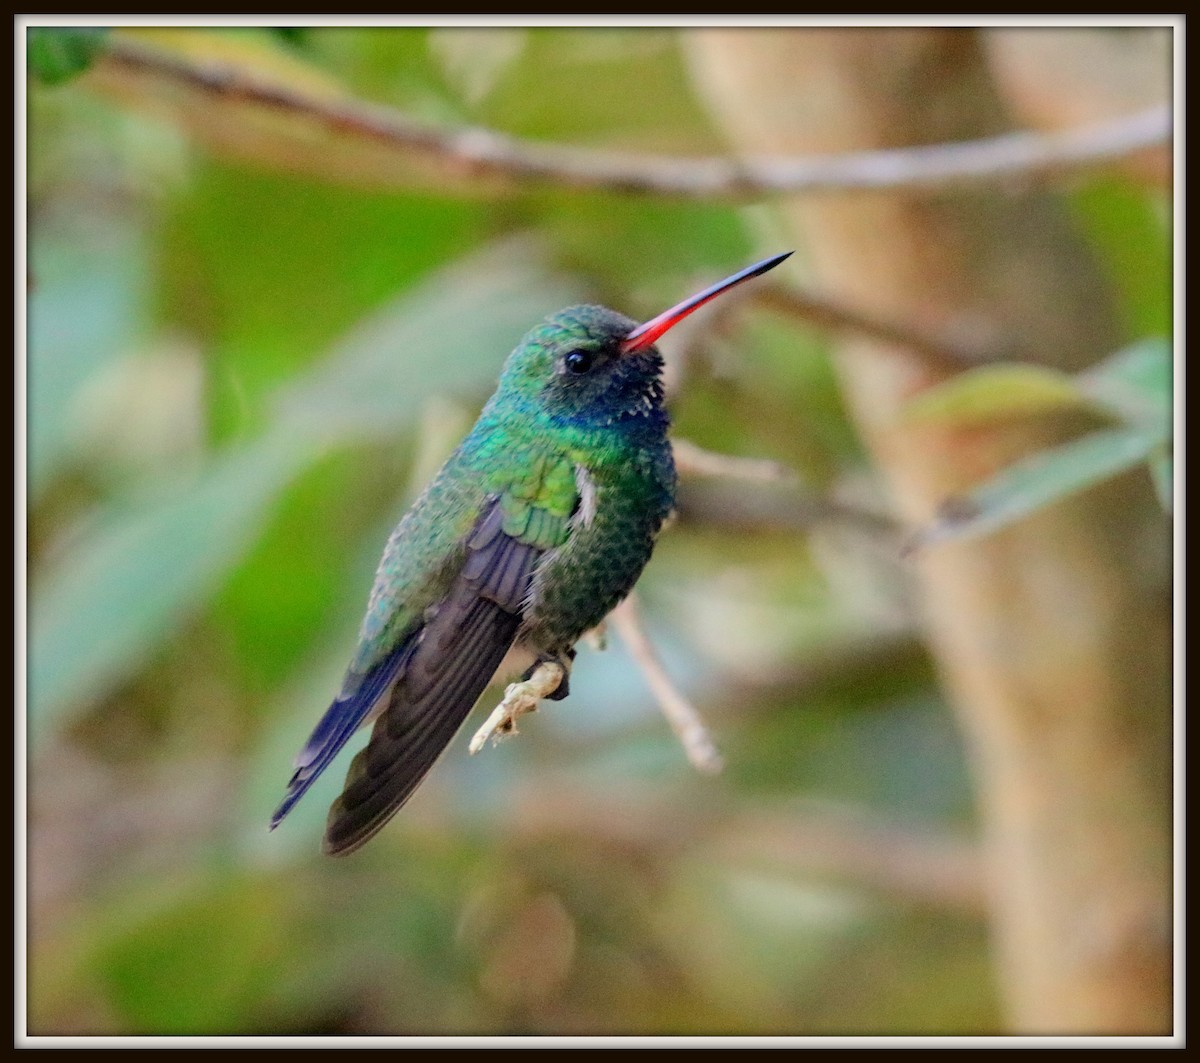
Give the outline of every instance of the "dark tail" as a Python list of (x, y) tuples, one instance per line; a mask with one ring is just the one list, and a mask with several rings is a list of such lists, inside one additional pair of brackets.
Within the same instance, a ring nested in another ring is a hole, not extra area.
[[(408, 670), (392, 690), (388, 705), (375, 724), (369, 744), (353, 758), (343, 792), (330, 809), (323, 849), (331, 855), (349, 854), (367, 841), (402, 807), (448, 745), (491, 680), (515, 637), (520, 619), (485, 599), (478, 599), (467, 616), (452, 654), (424, 655), (420, 646)], [(432, 657), (431, 666), (423, 667), (422, 656)]]
[(402, 669), (413, 648), (413, 639), (402, 642), (383, 660), (352, 686), (349, 681), (318, 723), (305, 745), (296, 758), (294, 773), (288, 784), (287, 792), (271, 818), (270, 829), (274, 830), (329, 765), (360, 725), (367, 719), (372, 709)]
[(343, 793), (330, 810), (324, 842), (325, 852), (336, 855), (352, 852), (366, 842), (403, 806), (454, 736), (495, 673), (516, 638), (529, 581), (541, 551), (502, 533), (500, 508), (497, 504), (478, 526), (468, 545), (469, 556), (458, 582), (423, 629), (381, 715), (375, 723), (369, 743), (352, 761)]

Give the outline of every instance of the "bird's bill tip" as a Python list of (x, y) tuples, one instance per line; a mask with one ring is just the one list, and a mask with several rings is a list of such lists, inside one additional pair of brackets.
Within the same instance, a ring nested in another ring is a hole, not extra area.
[(620, 349), (622, 354), (628, 354), (651, 345), (669, 329), (702, 306), (740, 283), (769, 271), (792, 255), (794, 251), (787, 251), (754, 264), (694, 295), (631, 331), (622, 342)]

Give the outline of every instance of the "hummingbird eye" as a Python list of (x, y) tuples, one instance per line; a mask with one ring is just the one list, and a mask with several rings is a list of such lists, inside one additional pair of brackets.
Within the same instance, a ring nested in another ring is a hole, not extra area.
[(594, 357), (591, 352), (576, 349), (569, 352), (564, 356), (563, 363), (568, 372), (575, 375), (582, 375), (587, 373), (593, 365)]

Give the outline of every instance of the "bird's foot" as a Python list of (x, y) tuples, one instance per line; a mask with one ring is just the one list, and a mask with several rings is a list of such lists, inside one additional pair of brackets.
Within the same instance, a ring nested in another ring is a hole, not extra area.
[(537, 709), (539, 701), (557, 692), (566, 677), (566, 669), (556, 661), (542, 661), (534, 669), (528, 679), (507, 686), (504, 698), (473, 737), (469, 745), (469, 753), (474, 754), (479, 752), (490, 738), (495, 742), (500, 739), (517, 733), (516, 722), (519, 717)]

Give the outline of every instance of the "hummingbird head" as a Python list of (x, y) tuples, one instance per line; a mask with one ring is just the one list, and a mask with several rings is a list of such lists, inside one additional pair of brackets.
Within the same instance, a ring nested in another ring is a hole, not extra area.
[(621, 346), (637, 322), (604, 307), (587, 305), (561, 309), (531, 331), (511, 355), (503, 371), (497, 396), (517, 401), (518, 405), (532, 404), (553, 419), (582, 424), (605, 424), (644, 414), (661, 407), (663, 394), (661, 381), (662, 359), (653, 344), (625, 354)]
[(693, 296), (641, 325), (614, 311), (598, 306), (575, 306), (558, 312), (528, 333), (509, 358), (502, 374), (495, 401), (510, 409), (534, 406), (554, 419), (596, 427), (648, 416), (661, 417), (663, 394), (661, 376), (663, 361), (654, 344), (662, 334), (707, 302), (745, 280), (764, 273), (790, 256), (790, 252), (761, 261)]

